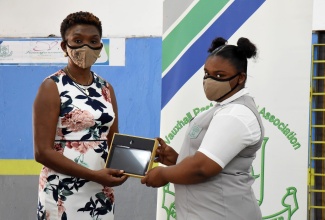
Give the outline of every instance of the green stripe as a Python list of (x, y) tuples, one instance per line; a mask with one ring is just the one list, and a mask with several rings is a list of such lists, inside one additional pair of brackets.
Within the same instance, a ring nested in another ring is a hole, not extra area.
[(163, 71), (173, 62), (180, 53), (189, 43), (215, 16), (230, 0), (200, 0), (182, 20), (166, 37), (163, 41), (162, 48), (162, 53), (163, 57), (162, 62), (162, 67)]

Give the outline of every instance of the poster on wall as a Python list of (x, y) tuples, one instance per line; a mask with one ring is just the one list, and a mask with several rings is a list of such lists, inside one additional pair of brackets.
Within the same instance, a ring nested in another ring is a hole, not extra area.
[[(0, 65), (59, 65), (67, 63), (67, 59), (64, 55), (64, 53), (61, 48), (61, 38), (43, 38), (17, 39), (0, 39)], [(101, 52), (99, 57), (94, 65), (115, 66), (125, 66), (125, 38), (102, 38), (103, 48)]]
[[(212, 107), (215, 103), (207, 100), (203, 90), (203, 67), (211, 41), (218, 36), (227, 39), (229, 44), (236, 44), (239, 37), (248, 37), (258, 47), (258, 57), (254, 60), (249, 60), (246, 86), (255, 102), (265, 128), (265, 137), (254, 161), (251, 174), (256, 179), (253, 188), (264, 219), (286, 219), (305, 220), (307, 215), (307, 182), (308, 160), (309, 99), (312, 10), (312, 2), (301, 0), (286, 2), (278, 0), (268, 0), (239, 1), (233, 0), (209, 1), (182, 1), (175, 6), (167, 0), (164, 4), (163, 68), (162, 77), (161, 137), (178, 152), (185, 136), (188, 123), (191, 119)], [(174, 203), (175, 199), (175, 192), (173, 184), (169, 184), (158, 189), (157, 208), (157, 220), (169, 220), (176, 219), (177, 213), (177, 208)], [(196, 19), (199, 14), (201, 19)]]

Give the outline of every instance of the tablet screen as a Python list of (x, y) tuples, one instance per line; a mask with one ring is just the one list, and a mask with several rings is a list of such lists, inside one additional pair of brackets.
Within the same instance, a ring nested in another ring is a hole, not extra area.
[(124, 170), (125, 174), (126, 173), (141, 175), (145, 175), (150, 159), (151, 155), (151, 151), (139, 149), (136, 149), (118, 145), (115, 145), (113, 155), (109, 165), (110, 168)]

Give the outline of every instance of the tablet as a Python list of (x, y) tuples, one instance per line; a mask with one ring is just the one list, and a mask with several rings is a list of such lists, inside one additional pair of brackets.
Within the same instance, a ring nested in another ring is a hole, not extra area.
[(152, 166), (156, 150), (159, 142), (155, 139), (151, 139), (142, 137), (126, 135), (126, 134), (115, 133), (112, 140), (106, 163), (106, 168), (109, 168), (123, 170), (125, 174), (131, 176), (140, 178), (144, 176), (147, 171), (152, 168)]

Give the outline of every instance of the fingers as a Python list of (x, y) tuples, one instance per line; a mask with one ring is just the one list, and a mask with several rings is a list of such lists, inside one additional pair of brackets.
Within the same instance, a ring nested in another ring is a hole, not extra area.
[(120, 177), (116, 177), (112, 176), (110, 177), (110, 181), (112, 186), (117, 186), (123, 184), (128, 178), (128, 176), (124, 175)]
[(141, 179), (141, 183), (144, 184), (147, 182), (148, 176), (146, 176)]
[(160, 160), (159, 156), (157, 156), (154, 158), (154, 162), (160, 162)]
[(161, 145), (166, 145), (165, 141), (161, 138), (159, 136), (157, 139), (160, 145), (163, 146)]
[(107, 168), (108, 174), (109, 174), (113, 176), (117, 176), (118, 177), (123, 175), (124, 171), (123, 170), (111, 169)]

